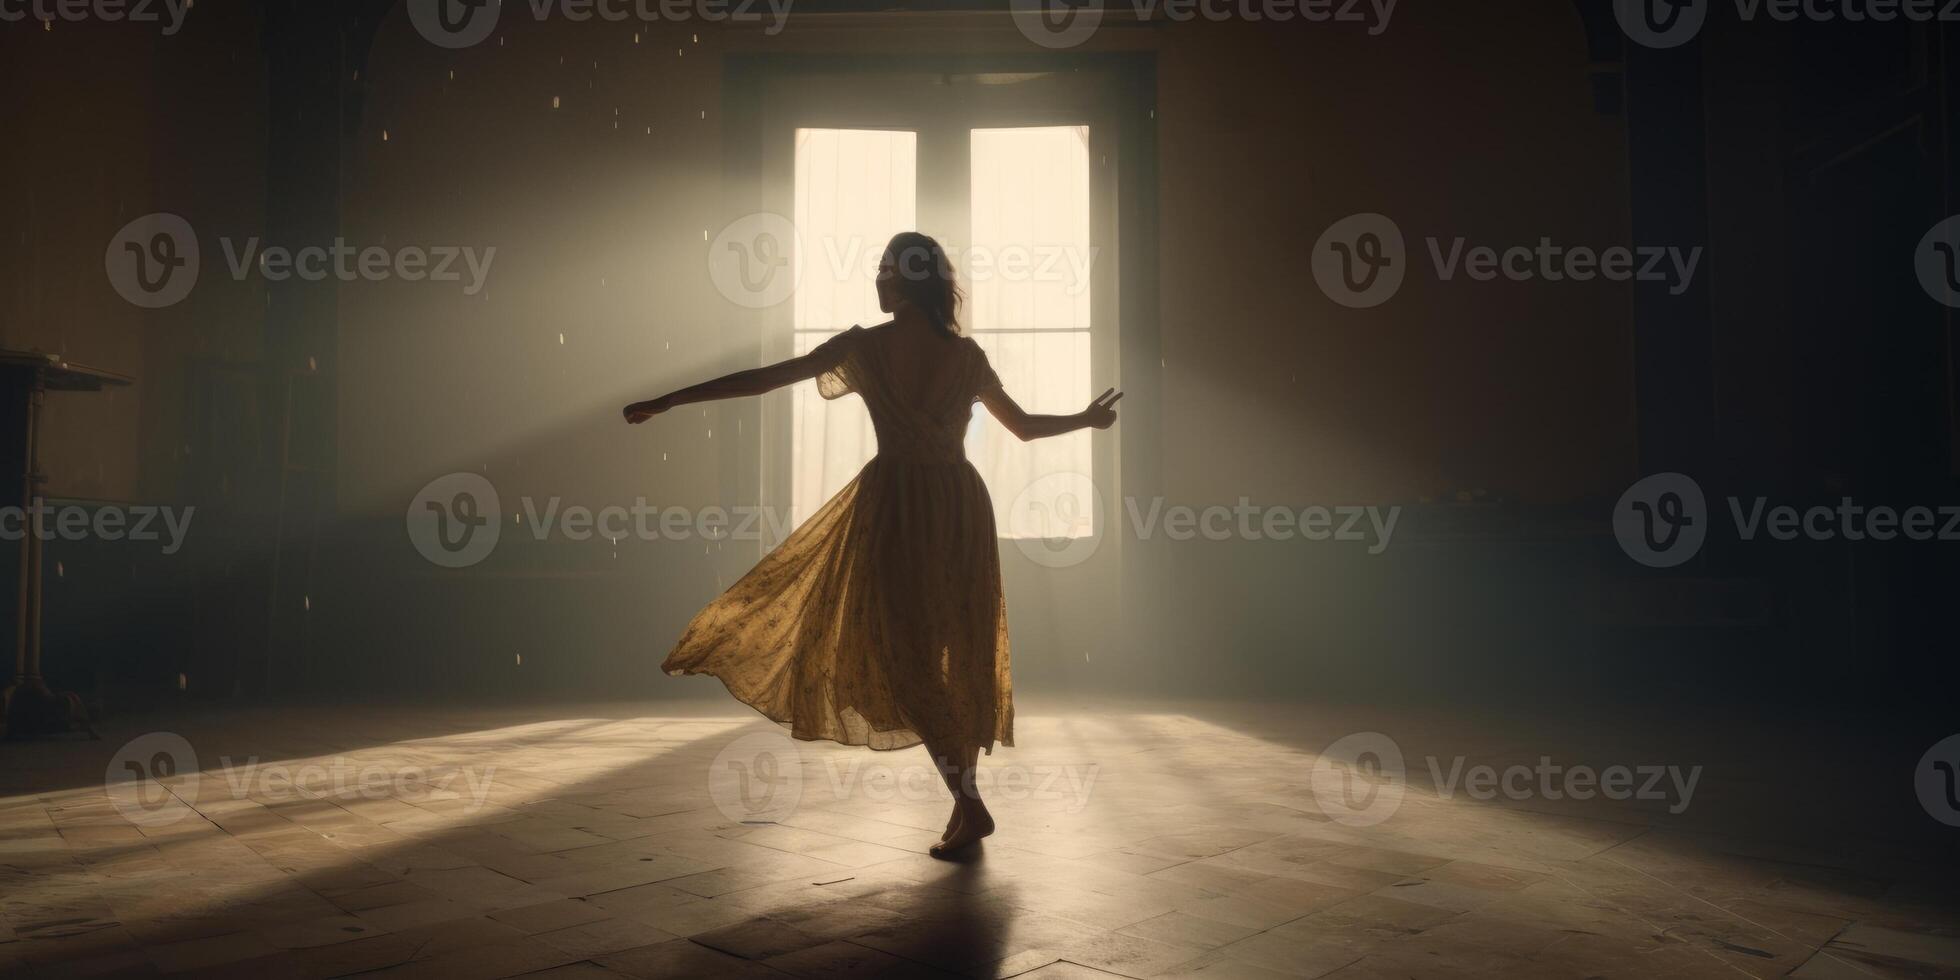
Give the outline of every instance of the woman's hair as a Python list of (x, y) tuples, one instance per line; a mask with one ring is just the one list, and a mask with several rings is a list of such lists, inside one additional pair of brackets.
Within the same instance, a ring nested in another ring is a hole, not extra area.
[(950, 337), (958, 335), (958, 310), (962, 297), (950, 259), (936, 239), (919, 232), (909, 231), (897, 234), (890, 240), (885, 253), (894, 266), (897, 290), (902, 297), (925, 314), (932, 323)]

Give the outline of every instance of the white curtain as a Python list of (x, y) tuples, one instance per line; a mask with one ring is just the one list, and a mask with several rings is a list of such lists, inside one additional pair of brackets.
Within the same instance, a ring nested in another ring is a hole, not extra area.
[[(902, 131), (801, 129), (796, 132), (794, 216), (801, 251), (800, 280), (794, 295), (795, 354), (800, 355), (852, 325), (872, 326), (884, 320), (877, 306), (874, 277), (883, 248), (892, 235), (916, 226), (916, 133)], [(823, 401), (812, 383), (794, 386), (791, 476), (793, 522), (799, 526), (856, 474), (875, 451), (875, 439), (868, 413), (858, 398)]]
[[(981, 344), (1009, 394), (1030, 413), (1069, 414), (1085, 408), (1091, 397), (1091, 341), (1088, 128), (1074, 126), (975, 130), (971, 134), (971, 241), (962, 270), (970, 287), (966, 329)], [(1090, 533), (1088, 490), (1095, 480), (1088, 431), (1023, 444), (980, 409), (968, 434), (968, 454), (987, 481), (1003, 536), (1078, 537)]]

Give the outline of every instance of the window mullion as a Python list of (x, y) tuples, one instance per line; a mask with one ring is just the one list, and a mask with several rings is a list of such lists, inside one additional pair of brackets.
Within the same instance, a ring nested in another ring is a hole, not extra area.
[(921, 231), (936, 238), (956, 256), (963, 253), (970, 243), (970, 137), (966, 111), (952, 111), (920, 126), (918, 132), (918, 211)]

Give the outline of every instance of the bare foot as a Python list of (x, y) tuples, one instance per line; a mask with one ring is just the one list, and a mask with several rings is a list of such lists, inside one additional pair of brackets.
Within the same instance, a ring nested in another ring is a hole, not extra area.
[(953, 857), (994, 832), (996, 823), (982, 805), (975, 804), (975, 813), (961, 815), (952, 831), (939, 843), (929, 848), (929, 855), (939, 858)]

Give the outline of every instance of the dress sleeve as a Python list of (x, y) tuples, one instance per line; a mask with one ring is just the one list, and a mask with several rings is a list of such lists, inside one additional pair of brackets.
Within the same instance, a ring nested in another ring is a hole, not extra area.
[(858, 353), (863, 328), (854, 325), (848, 330), (833, 336), (812, 350), (810, 354), (824, 368), (816, 379), (820, 396), (827, 400), (835, 399), (858, 390), (859, 373), (861, 369)]
[(975, 374), (975, 399), (981, 393), (1003, 387), (1002, 382), (992, 367), (984, 350), (969, 337), (967, 342), (971, 344), (977, 367)]

